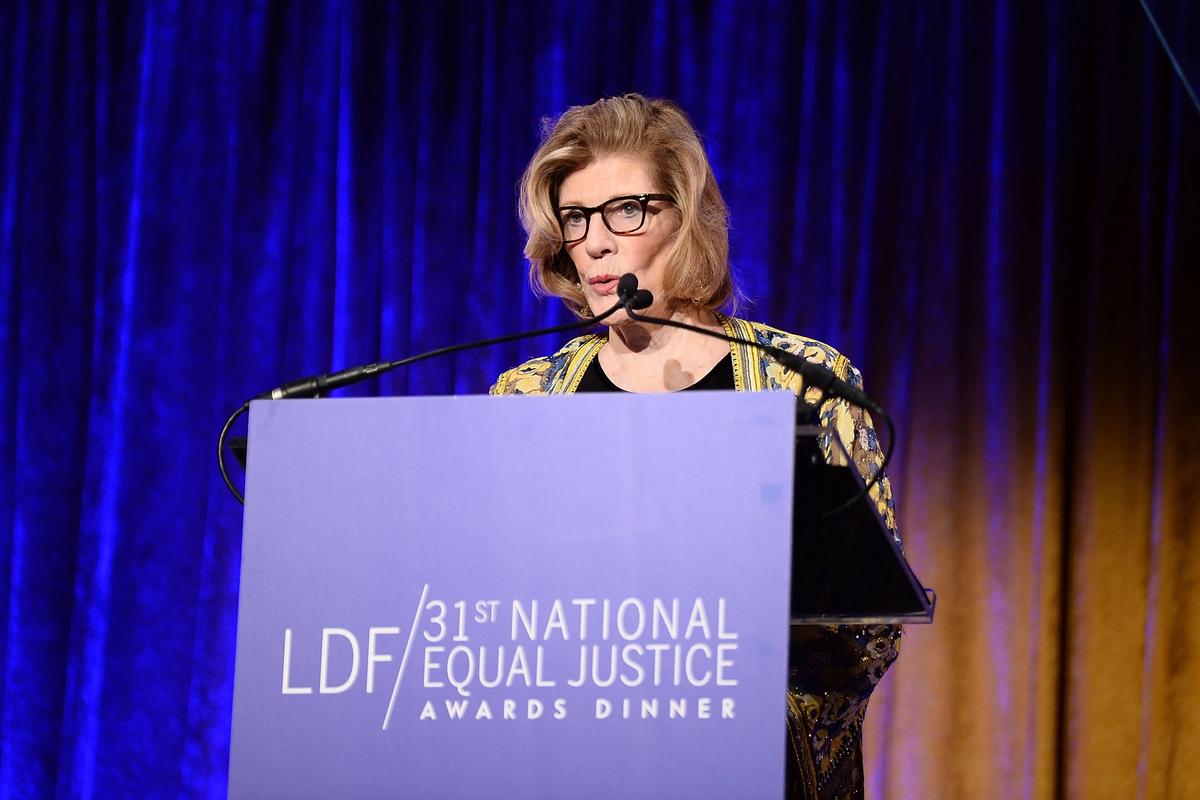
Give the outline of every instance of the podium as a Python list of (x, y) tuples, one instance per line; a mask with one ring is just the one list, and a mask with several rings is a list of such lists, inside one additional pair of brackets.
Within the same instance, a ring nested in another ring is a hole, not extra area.
[[(783, 796), (788, 623), (793, 620), (833, 621), (843, 575), (815, 580), (807, 608), (790, 603), (793, 503), (818, 481), (797, 465), (795, 398), (785, 393), (717, 393), (627, 396), (394, 398), (256, 402), (251, 409), (230, 767), (229, 797), (603, 797), (778, 798)], [(899, 579), (854, 610), (864, 619), (884, 617), (896, 591), (920, 586), (905, 564)], [(858, 558), (877, 557), (892, 547), (862, 516), (847, 552)], [(821, 538), (834, 535), (818, 514), (811, 526)]]

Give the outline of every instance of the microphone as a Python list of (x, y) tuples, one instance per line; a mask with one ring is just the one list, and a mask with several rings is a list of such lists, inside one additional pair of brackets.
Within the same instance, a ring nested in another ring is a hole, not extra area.
[(653, 294), (647, 290), (638, 289), (638, 280), (635, 274), (625, 273), (618, 280), (617, 294), (622, 306), (628, 310), (639, 310), (649, 307), (653, 302)]
[(653, 303), (653, 295), (649, 290), (639, 289), (635, 292), (630, 305), (627, 309), (631, 307), (634, 310), (639, 310), (650, 307)]
[(620, 300), (622, 307), (627, 307), (633, 300), (638, 288), (638, 280), (635, 274), (629, 273), (625, 273), (618, 279), (617, 291), (618, 299)]

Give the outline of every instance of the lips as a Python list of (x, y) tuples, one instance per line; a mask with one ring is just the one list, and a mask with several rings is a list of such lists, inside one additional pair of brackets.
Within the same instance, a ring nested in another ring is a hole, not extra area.
[(599, 295), (610, 295), (616, 292), (620, 276), (608, 274), (601, 274), (588, 279), (589, 286)]

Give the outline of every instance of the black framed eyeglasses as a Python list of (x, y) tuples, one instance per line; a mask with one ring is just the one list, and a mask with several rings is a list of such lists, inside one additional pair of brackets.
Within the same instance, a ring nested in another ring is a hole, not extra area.
[(644, 226), (648, 214), (649, 202), (657, 200), (675, 202), (670, 195), (658, 193), (622, 196), (613, 198), (598, 206), (591, 207), (573, 206), (561, 206), (558, 211), (564, 244), (569, 244), (583, 240), (588, 234), (592, 215), (599, 211), (607, 229), (616, 235), (625, 235), (635, 233)]

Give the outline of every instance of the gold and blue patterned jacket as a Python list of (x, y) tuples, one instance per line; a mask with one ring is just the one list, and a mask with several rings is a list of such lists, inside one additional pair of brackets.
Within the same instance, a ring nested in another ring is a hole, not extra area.
[[(900, 629), (890, 626), (793, 627), (791, 641), (788, 704), (793, 761), (790, 765), (788, 796), (832, 800), (863, 797), (861, 731), (869, 696), (897, 655)], [(572, 394), (608, 338), (592, 334), (573, 339), (551, 356), (536, 358), (503, 373), (492, 388), (491, 394)], [(880, 445), (868, 414), (843, 400), (824, 400), (818, 409), (825, 433), (819, 442), (828, 462), (845, 463), (842, 449), (831, 446), (834, 433), (862, 476), (869, 480), (883, 459)], [(855, 387), (862, 388), (862, 376), (839, 352), (824, 343), (749, 321), (717, 315), (728, 335), (803, 355), (808, 361), (821, 364)], [(731, 344), (735, 389), (739, 391), (787, 390), (814, 404), (822, 400), (820, 389), (804, 386), (801, 376), (772, 360), (766, 353), (746, 345)], [(882, 519), (899, 541), (890, 484), (885, 476), (870, 492)]]

